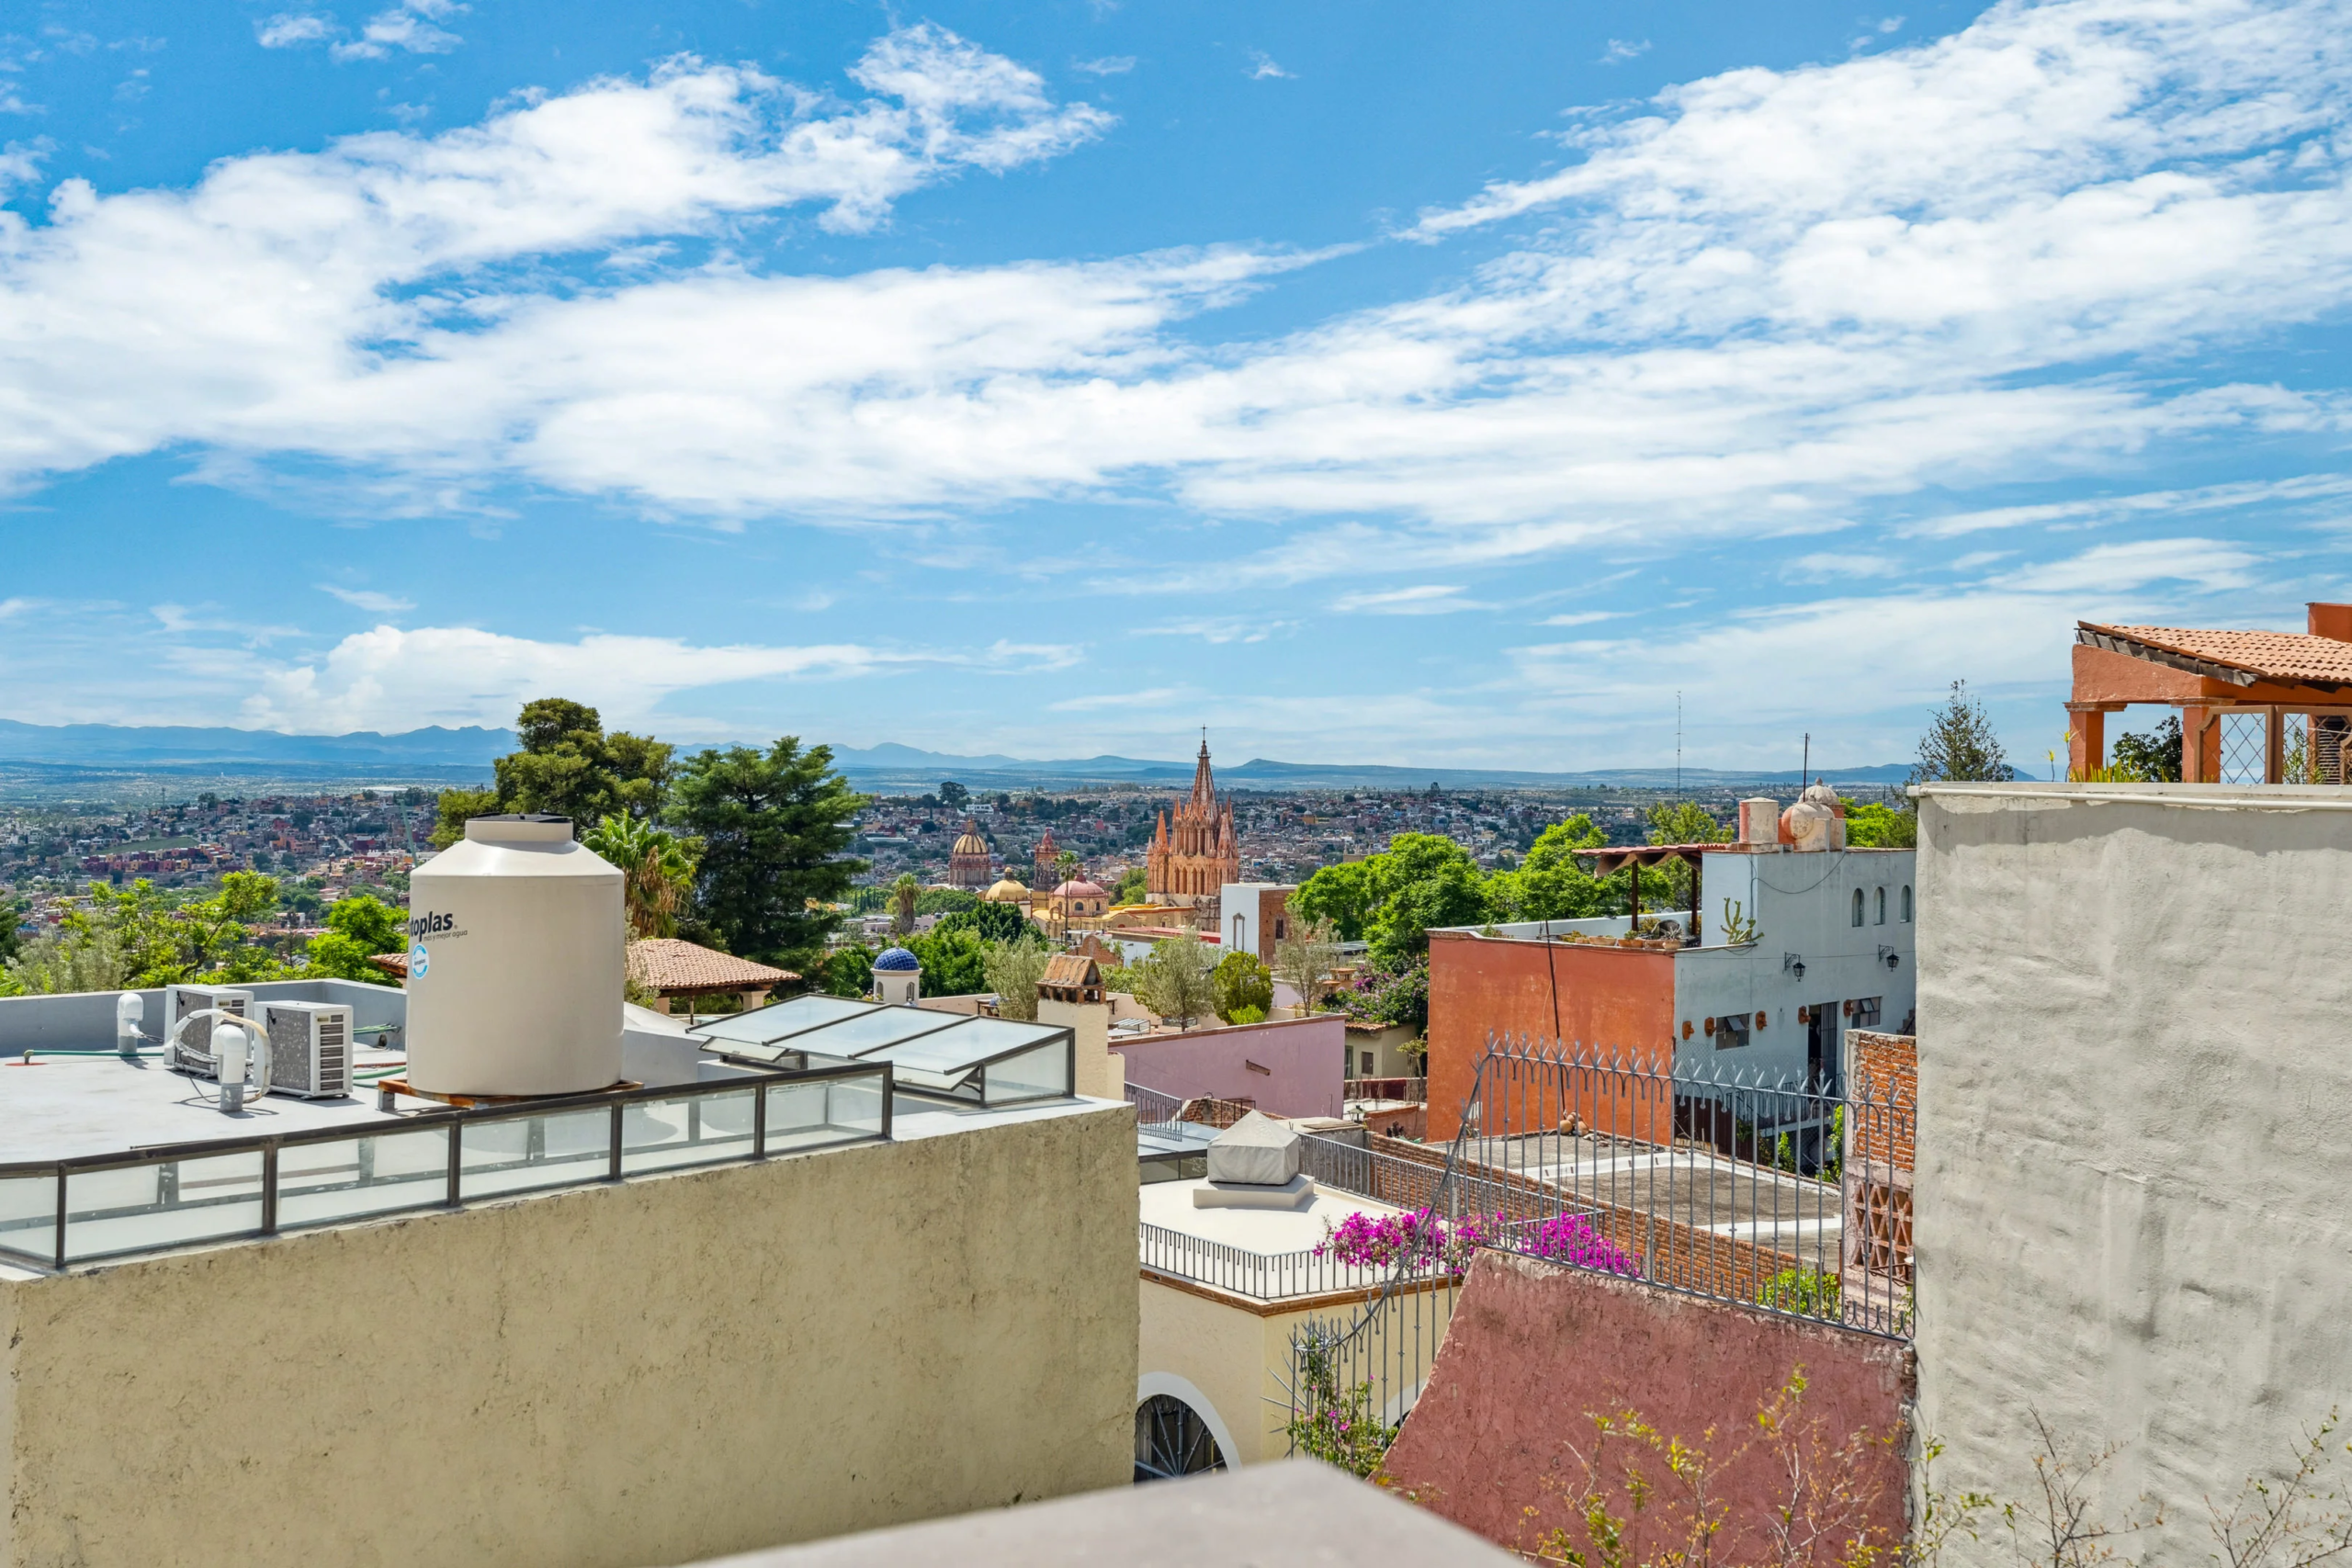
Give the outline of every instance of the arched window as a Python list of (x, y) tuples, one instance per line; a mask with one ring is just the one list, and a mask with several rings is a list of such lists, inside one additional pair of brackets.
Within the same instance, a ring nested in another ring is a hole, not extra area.
[(1906, 885), (1901, 888), (1900, 905), (1902, 921), (1907, 923), (1913, 920), (1913, 896), (1911, 887)]
[(1861, 927), (1864, 923), (1865, 903), (1863, 889), (1858, 888), (1853, 891), (1851, 908), (1851, 924), (1855, 927)]
[(1887, 922), (1887, 897), (1886, 889), (1882, 886), (1875, 889), (1874, 908), (1874, 923), (1882, 925)]
[(1135, 1480), (1139, 1483), (1226, 1469), (1226, 1461), (1206, 1424), (1192, 1407), (1170, 1394), (1154, 1394), (1144, 1401), (1136, 1413)]
[(1232, 918), (1232, 933), (1228, 951), (1240, 952), (1243, 947), (1244, 927), (1244, 916), (1237, 912)]

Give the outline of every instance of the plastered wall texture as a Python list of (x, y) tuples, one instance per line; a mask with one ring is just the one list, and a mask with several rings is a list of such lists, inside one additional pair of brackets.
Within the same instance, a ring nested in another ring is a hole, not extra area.
[[(1490, 1035), (1563, 1041), (1611, 1055), (1621, 1052), (1661, 1071), (1673, 1060), (1675, 954), (1481, 938), (1474, 934), (1434, 931), (1430, 942), (1428, 1127), (1430, 1137), (1449, 1141), (1457, 1132)], [(1627, 1123), (1623, 1108), (1588, 1118), (1660, 1143), (1670, 1134), (1670, 1106), (1646, 1134)], [(1525, 1131), (1496, 1125), (1490, 1133)]]
[(1724, 1563), (1774, 1560), (1758, 1530), (1786, 1487), (1776, 1456), (1760, 1447), (1733, 1458), (1755, 1429), (1756, 1414), (1801, 1367), (1807, 1382), (1801, 1409), (1831, 1448), (1858, 1432), (1870, 1436), (1851, 1476), (1868, 1501), (1862, 1514), (1883, 1529), (1899, 1535), (1905, 1504), (1900, 1431), (1908, 1375), (1904, 1348), (1891, 1340), (1682, 1296), (1604, 1275), (1484, 1250), (1474, 1262), (1425, 1390), (1386, 1457), (1385, 1475), (1440, 1514), (1506, 1547), (1532, 1548), (1548, 1529), (1572, 1521), (1563, 1488), (1582, 1489), (1596, 1432), (1591, 1414), (1634, 1410), (1663, 1433), (1696, 1444), (1723, 1464), (1713, 1485), (1730, 1511), (1712, 1560)]
[[(2250, 1472), (2282, 1461), (2301, 1428), (2352, 1397), (2352, 812), (2196, 808), (2256, 793), (2229, 786), (2098, 786), (2098, 793), (2170, 798), (2108, 805), (2060, 785), (1989, 796), (1927, 794), (1921, 812), (1920, 1113), (1915, 1198), (1922, 1425), (1948, 1444), (1941, 1483), (2024, 1497), (2030, 1487), (2034, 1410), (2077, 1458), (2117, 1444), (2100, 1488), (2110, 1522), (2143, 1494), (2164, 1502), (2175, 1523), (2130, 1548), (2153, 1563), (2205, 1563), (2211, 1550), (2201, 1498), (2233, 1496)], [(2346, 798), (2345, 791), (2271, 787), (2262, 796)]]
[(1137, 1317), (1133, 1112), (1110, 1107), (950, 1135), (635, 1181), (0, 1285), (0, 1445), (8, 1493), (0, 1561), (15, 1568), (413, 1564), (588, 1568), (666, 1563), (1102, 1486), (1130, 1478)]
[(1369, 1292), (1335, 1292), (1308, 1300), (1275, 1303), (1257, 1302), (1215, 1289), (1147, 1274), (1141, 1280), (1140, 1370), (1184, 1378), (1205, 1398), (1241, 1451), (1223, 1455), (1229, 1464), (1265, 1462), (1289, 1457), (1289, 1398), (1294, 1379), (1292, 1337), (1311, 1321), (1347, 1327), (1376, 1310), (1385, 1321), (1371, 1329), (1376, 1342), (1398, 1343), (1408, 1328), (1419, 1335), (1443, 1335), (1455, 1292), (1438, 1287), (1400, 1292), (1384, 1301)]
[(1182, 1033), (1112, 1042), (1112, 1050), (1125, 1060), (1125, 1080), (1181, 1097), (1210, 1096), (1250, 1102), (1271, 1114), (1290, 1117), (1337, 1116), (1343, 1111), (1346, 1060), (1343, 1017), (1319, 1013), (1304, 1019), (1194, 1030)]

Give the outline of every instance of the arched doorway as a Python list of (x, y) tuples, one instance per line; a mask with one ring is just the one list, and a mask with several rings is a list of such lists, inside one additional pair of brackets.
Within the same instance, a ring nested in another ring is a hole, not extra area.
[(1143, 1400), (1136, 1411), (1135, 1482), (1140, 1483), (1226, 1469), (1226, 1461), (1206, 1422), (1192, 1406), (1171, 1394), (1155, 1393)]

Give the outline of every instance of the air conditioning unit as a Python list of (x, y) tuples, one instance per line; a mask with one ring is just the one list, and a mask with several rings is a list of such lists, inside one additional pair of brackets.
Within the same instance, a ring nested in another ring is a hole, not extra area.
[(268, 1001), (262, 1005), (260, 1021), (269, 1042), (271, 1064), (269, 1091), (304, 1098), (340, 1098), (351, 1092), (354, 1022), (352, 1009), (344, 1005), (290, 1001)]
[(166, 1066), (209, 1076), (215, 1071), (212, 1036), (215, 1020), (202, 1017), (190, 1023), (183, 1037), (178, 1030), (182, 1021), (197, 1013), (218, 1010), (243, 1018), (253, 1016), (254, 998), (249, 990), (197, 985), (174, 985), (164, 987), (164, 1033)]

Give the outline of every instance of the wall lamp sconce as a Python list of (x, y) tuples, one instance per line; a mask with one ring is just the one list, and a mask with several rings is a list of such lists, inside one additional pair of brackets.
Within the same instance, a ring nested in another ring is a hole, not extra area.
[(1900, 962), (1900, 955), (1895, 948), (1882, 943), (1878, 948), (1878, 954), (1881, 960), (1890, 971), (1896, 969)]
[(1802, 982), (1805, 972), (1805, 964), (1801, 955), (1792, 953), (1784, 953), (1783, 962), (1784, 973)]

